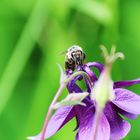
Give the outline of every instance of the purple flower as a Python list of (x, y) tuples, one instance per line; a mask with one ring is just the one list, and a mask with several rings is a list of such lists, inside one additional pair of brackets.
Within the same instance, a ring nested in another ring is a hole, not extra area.
[[(120, 114), (129, 119), (136, 119), (137, 115), (140, 114), (140, 96), (139, 96), (132, 92), (126, 89), (123, 89), (123, 87), (132, 86), (132, 85), (140, 83), (140, 79), (135, 79), (137, 80), (127, 81), (121, 81), (115, 82), (114, 81), (113, 88), (115, 95), (115, 99), (108, 101), (101, 115), (98, 130), (97, 140), (118, 140), (124, 138), (128, 133), (130, 131), (131, 125), (120, 116)], [(96, 108), (95, 101), (91, 99), (89, 94), (89, 96), (84, 99), (83, 102), (87, 105), (85, 106), (78, 105), (74, 106), (65, 106), (58, 109), (52, 117), (49, 122), (46, 132), (45, 138), (49, 138), (53, 135), (59, 130), (69, 121), (73, 118), (75, 117), (77, 121), (77, 125), (75, 129), (73, 130), (78, 130), (78, 132), (76, 136), (76, 140), (93, 140), (93, 132), (95, 128), (95, 114)], [(70, 94), (71, 93), (75, 92), (76, 93), (83, 92), (79, 86), (76, 83), (77, 80), (82, 80), (84, 79), (87, 86), (87, 92), (91, 93), (91, 87), (90, 85), (94, 86), (95, 83), (98, 79), (94, 72), (91, 69), (91, 67), (94, 67), (98, 69), (100, 73), (103, 71), (104, 67), (103, 65), (97, 62), (90, 62), (88, 63), (77, 67), (77, 71), (83, 71), (87, 73), (91, 80), (91, 83), (88, 82), (87, 79), (80, 75), (75, 78), (70, 82), (68, 83), (67, 88)], [(70, 75), (74, 72), (70, 70), (67, 70), (67, 75)], [(35, 140), (39, 140), (37, 139), (41, 136), (39, 134), (38, 136), (33, 138)]]

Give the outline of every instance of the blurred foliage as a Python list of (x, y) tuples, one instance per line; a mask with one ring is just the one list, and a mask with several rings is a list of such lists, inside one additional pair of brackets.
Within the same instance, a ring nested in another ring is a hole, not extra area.
[[(140, 0), (58, 0), (9, 0), (1, 0), (0, 3), (0, 140), (25, 140), (27, 136), (34, 135), (40, 132), (48, 107), (59, 85), (59, 72), (56, 63), (61, 63), (64, 67), (64, 56), (58, 54), (61, 52), (66, 50), (70, 45), (77, 44), (82, 46), (87, 55), (87, 61), (98, 61), (103, 62), (103, 59), (100, 54), (99, 44), (103, 44), (110, 48), (112, 44), (116, 45), (118, 50), (123, 51), (126, 57), (125, 61), (120, 61), (115, 64), (113, 70), (113, 80), (132, 79), (140, 77), (140, 63), (139, 59), (140, 49), (140, 19), (139, 15), (140, 11)], [(72, 120), (67, 125), (49, 140), (70, 139), (74, 139), (75, 133), (72, 132), (75, 126), (75, 120)], [(139, 128), (140, 130), (140, 117), (138, 119), (132, 122), (132, 127), (131, 131), (125, 140), (136, 140), (140, 139)], [(128, 89), (140, 94), (140, 85), (136, 85)], [(66, 95), (67, 91), (65, 90), (63, 97)]]

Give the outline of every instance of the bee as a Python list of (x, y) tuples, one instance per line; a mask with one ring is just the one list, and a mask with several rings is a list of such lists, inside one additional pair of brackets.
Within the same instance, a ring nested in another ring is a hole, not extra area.
[(66, 53), (65, 60), (65, 69), (70, 69), (74, 71), (76, 67), (83, 64), (85, 59), (85, 54), (82, 49), (82, 48), (77, 45), (74, 45), (69, 48), (68, 49)]

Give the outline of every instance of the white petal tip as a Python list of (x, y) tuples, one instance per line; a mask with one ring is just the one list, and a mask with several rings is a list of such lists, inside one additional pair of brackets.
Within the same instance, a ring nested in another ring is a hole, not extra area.
[(27, 140), (38, 140), (36, 139), (35, 138), (31, 136), (32, 137), (26, 137)]

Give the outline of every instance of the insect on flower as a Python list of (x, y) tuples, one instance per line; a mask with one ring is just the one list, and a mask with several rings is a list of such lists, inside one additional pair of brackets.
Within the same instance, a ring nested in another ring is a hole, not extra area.
[(66, 53), (65, 60), (65, 68), (68, 69), (75, 70), (75, 67), (83, 64), (83, 63), (85, 59), (85, 54), (82, 49), (82, 48), (76, 45), (74, 45), (68, 49)]
[[(75, 118), (77, 123), (74, 130), (78, 130), (76, 135), (75, 140), (111, 140), (119, 140), (124, 138), (129, 132), (131, 128), (130, 123), (126, 121), (124, 117), (131, 119), (136, 119), (140, 112), (140, 96), (129, 90), (122, 88), (138, 84), (140, 84), (140, 78), (132, 80), (112, 82), (108, 88), (112, 90), (107, 90), (111, 94), (107, 94), (103, 88), (109, 80), (101, 80), (103, 75), (105, 74), (105, 76), (109, 73), (109, 77), (111, 76), (109, 71), (105, 68), (109, 65), (103, 65), (97, 62), (92, 62), (84, 63), (85, 55), (81, 47), (74, 45), (67, 50), (65, 64), (66, 69), (64, 74), (65, 74), (66, 79), (67, 83), (62, 81), (60, 84), (60, 87), (50, 106), (49, 114), (51, 114), (52, 109), (50, 108), (55, 104), (53, 104), (64, 88), (64, 86), (68, 88), (69, 94), (82, 94), (86, 92), (89, 94), (81, 101), (87, 106), (83, 106), (80, 104), (68, 105), (59, 107), (54, 114), (45, 119), (44, 126), (40, 134), (36, 136), (28, 137), (29, 140), (43, 140), (48, 138), (55, 134), (58, 131), (68, 122), (73, 118)], [(105, 100), (104, 105), (100, 114), (100, 118), (96, 126), (96, 121), (97, 103), (100, 104), (103, 102), (96, 97), (103, 97)], [(85, 83), (87, 86), (86, 90), (82, 90), (80, 86), (76, 82), (80, 80), (85, 80)], [(99, 72), (99, 77), (92, 71), (91, 67), (97, 68)], [(79, 78), (82, 72), (86, 73), (90, 79), (83, 77)], [(111, 54), (113, 54), (115, 59), (120, 55), (111, 50)], [(73, 76), (76, 72), (80, 72), (80, 74)], [(98, 92), (101, 96), (97, 96)], [(107, 54), (105, 57), (108, 60)], [(101, 88), (102, 90), (96, 90)], [(107, 98), (110, 97), (115, 97), (113, 98)], [(113, 59), (108, 59), (111, 60)], [(71, 77), (73, 78), (68, 78)], [(102, 91), (104, 92), (99, 92)], [(65, 98), (68, 99), (70, 98)], [(68, 100), (63, 100), (66, 101)], [(97, 87), (98, 84), (98, 88)]]

